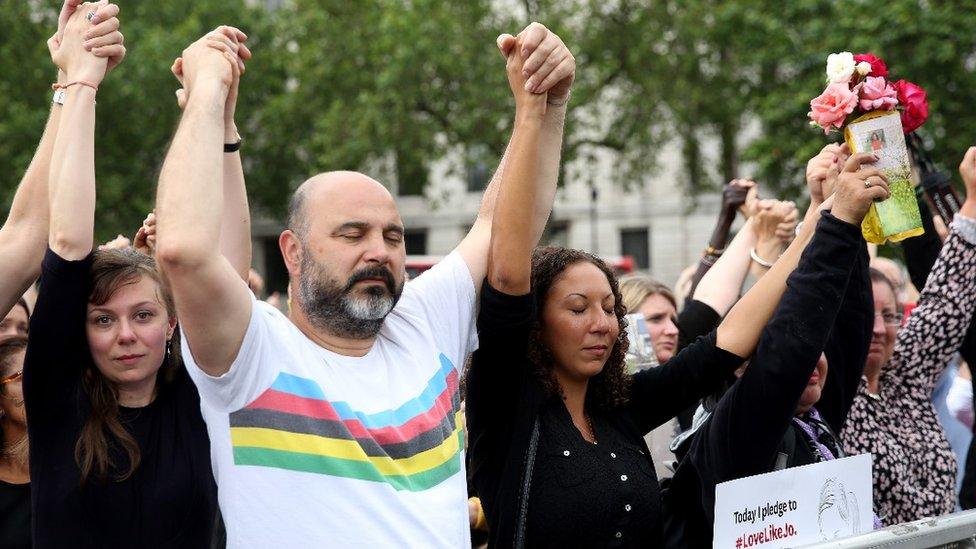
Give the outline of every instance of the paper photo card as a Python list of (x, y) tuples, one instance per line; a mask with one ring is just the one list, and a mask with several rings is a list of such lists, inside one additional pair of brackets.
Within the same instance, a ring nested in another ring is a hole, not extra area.
[(882, 170), (888, 179), (891, 197), (885, 201), (874, 204), (862, 223), (862, 232), (867, 241), (880, 244), (888, 240), (897, 242), (924, 232), (911, 178), (911, 165), (900, 116), (897, 112), (878, 115), (867, 115), (848, 125), (845, 130), (845, 138), (853, 153), (872, 152), (880, 158), (874, 166)]

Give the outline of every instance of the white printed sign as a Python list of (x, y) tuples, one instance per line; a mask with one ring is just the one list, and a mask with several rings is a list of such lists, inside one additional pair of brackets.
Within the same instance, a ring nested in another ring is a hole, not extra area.
[(743, 549), (755, 547), (773, 548), (788, 547), (842, 538), (869, 532), (873, 530), (873, 516), (872, 457), (869, 453), (856, 456), (788, 469), (722, 483), (716, 487), (715, 517), (713, 547), (725, 549)]

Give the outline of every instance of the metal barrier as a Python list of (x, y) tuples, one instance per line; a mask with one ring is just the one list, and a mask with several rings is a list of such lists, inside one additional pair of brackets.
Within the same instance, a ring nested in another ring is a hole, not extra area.
[(925, 519), (893, 526), (866, 534), (834, 541), (802, 546), (808, 548), (842, 548), (846, 549), (877, 548), (932, 548), (963, 549), (976, 548), (976, 509), (935, 518)]

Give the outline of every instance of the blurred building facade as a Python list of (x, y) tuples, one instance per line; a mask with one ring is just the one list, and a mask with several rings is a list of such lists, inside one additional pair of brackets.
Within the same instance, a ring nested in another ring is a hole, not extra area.
[[(592, 151), (566, 166), (543, 243), (583, 249), (604, 257), (631, 255), (637, 268), (672, 286), (686, 266), (697, 262), (715, 222), (720, 202), (720, 181), (708, 186), (717, 191), (691, 198), (684, 192), (681, 154), (677, 147), (669, 145), (660, 150), (657, 169), (637, 181), (624, 181), (611, 151)], [(370, 174), (388, 186), (396, 197), (406, 229), (407, 254), (437, 256), (449, 253), (465, 235), (476, 217), (484, 189), (495, 168), (494, 164), (466, 161), (467, 155), (458, 153), (432, 165), (422, 194), (402, 191), (407, 186), (397, 181), (395, 170), (379, 168)], [(255, 268), (265, 276), (269, 290), (283, 291), (288, 281), (276, 242), (283, 225), (278, 221), (256, 218), (253, 227)]]

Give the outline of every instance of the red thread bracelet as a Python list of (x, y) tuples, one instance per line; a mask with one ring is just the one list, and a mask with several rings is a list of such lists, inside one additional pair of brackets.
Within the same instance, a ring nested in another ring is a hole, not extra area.
[(56, 83), (52, 84), (52, 89), (57, 90), (62, 89), (66, 89), (74, 85), (83, 85), (91, 88), (97, 92), (98, 88), (98, 85), (88, 81), (78, 80), (63, 84)]

